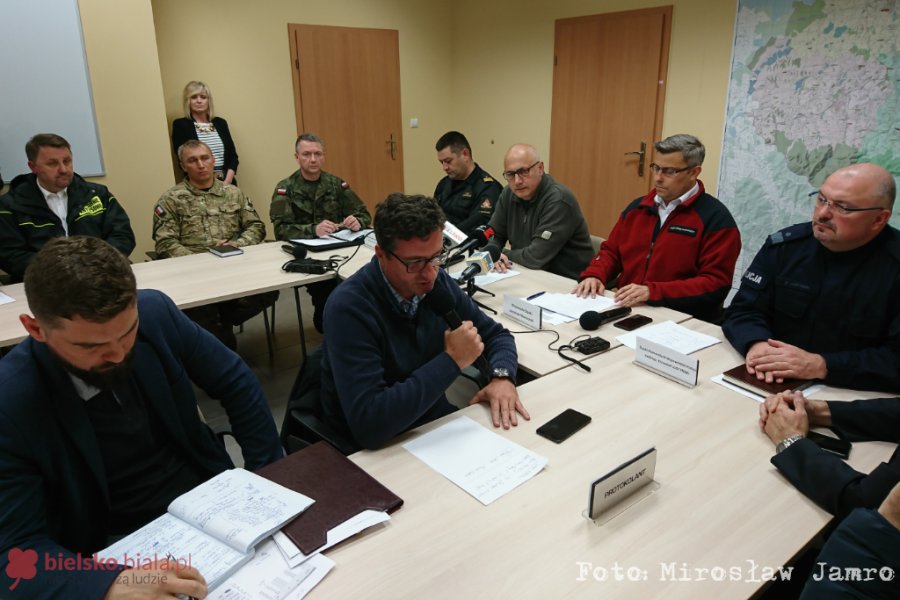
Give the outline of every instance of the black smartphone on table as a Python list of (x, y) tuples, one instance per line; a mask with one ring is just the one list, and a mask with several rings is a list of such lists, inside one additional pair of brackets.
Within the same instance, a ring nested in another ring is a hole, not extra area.
[(814, 431), (808, 431), (806, 437), (815, 443), (824, 450), (845, 459), (848, 458), (852, 446), (851, 442)]
[(614, 326), (627, 331), (631, 331), (649, 323), (652, 322), (652, 318), (642, 315), (633, 315), (614, 323)]
[(591, 422), (591, 417), (572, 409), (567, 409), (537, 429), (536, 432), (540, 435), (556, 443), (560, 443)]

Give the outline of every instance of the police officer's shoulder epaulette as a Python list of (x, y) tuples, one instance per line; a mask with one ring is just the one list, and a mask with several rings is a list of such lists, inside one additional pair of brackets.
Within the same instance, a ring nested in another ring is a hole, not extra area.
[(491, 176), (486, 176), (484, 177), (483, 178), (483, 182), (486, 183), (491, 183), (495, 181)]
[(804, 239), (812, 235), (812, 230), (811, 223), (807, 222), (790, 226), (769, 235), (766, 242), (770, 245), (776, 245)]

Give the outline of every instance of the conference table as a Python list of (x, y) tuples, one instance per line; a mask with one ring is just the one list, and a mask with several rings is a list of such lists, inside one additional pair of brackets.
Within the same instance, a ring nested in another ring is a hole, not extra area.
[[(472, 406), (398, 437), (382, 450), (359, 452), (350, 458), (406, 501), (389, 524), (368, 531), (327, 553), (339, 566), (311, 593), (310, 598), (349, 597), (386, 598), (748, 598), (767, 583), (768, 569), (777, 569), (805, 547), (832, 518), (794, 489), (769, 462), (775, 447), (757, 426), (758, 402), (711, 382), (709, 378), (741, 362), (741, 357), (726, 341), (692, 354), (700, 360), (700, 383), (691, 389), (635, 365), (633, 350), (620, 346), (592, 360), (591, 374), (569, 367), (522, 385), (518, 393), (533, 418), (499, 434), (545, 457), (550, 461), (542, 472), (486, 507), (402, 448), (403, 444), (463, 414), (493, 431), (486, 405)], [(650, 446), (659, 449), (656, 474), (659, 490), (600, 526), (584, 517), (591, 481)], [(535, 433), (535, 429), (568, 407), (591, 415), (593, 422), (558, 446)], [(854, 443), (849, 463), (865, 473), (890, 455), (892, 443)], [(826, 388), (812, 397), (843, 400), (884, 395)], [(724, 340), (719, 327), (691, 319), (683, 326)]]

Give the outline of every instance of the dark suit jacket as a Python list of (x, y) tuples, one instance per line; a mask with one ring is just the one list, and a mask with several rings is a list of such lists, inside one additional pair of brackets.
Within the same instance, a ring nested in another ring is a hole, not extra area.
[[(877, 508), (891, 490), (900, 480), (900, 448), (894, 452), (889, 461), (878, 466), (868, 475), (858, 472), (838, 457), (821, 450), (814, 442), (803, 438), (772, 458), (771, 462), (803, 493), (832, 514), (842, 517), (857, 507)], [(832, 417), (832, 428), (843, 437), (852, 441), (884, 441), (897, 443), (900, 438), (900, 398), (882, 398), (849, 402), (828, 402)]]
[[(37, 551), (37, 574), (30, 580), (21, 579), (15, 592), (30, 598), (102, 598), (118, 571), (92, 570), (68, 571), (44, 569), (45, 557), (72, 557), (79, 552), (85, 557), (107, 545), (106, 527), (110, 512), (107, 484), (101, 454), (82, 399), (45, 344), (28, 337), (0, 362), (0, 527), (0, 572), (6, 568), (10, 548)], [(182, 456), (192, 459), (204, 471), (220, 472), (233, 466), (222, 444), (199, 417), (192, 382), (222, 402), (244, 456), (247, 470), (255, 469), (283, 456), (272, 417), (257, 379), (240, 358), (183, 315), (165, 295), (149, 289), (138, 293), (139, 329), (135, 346), (133, 375), (147, 402), (148, 410), (155, 411), (168, 431), (169, 439)]]

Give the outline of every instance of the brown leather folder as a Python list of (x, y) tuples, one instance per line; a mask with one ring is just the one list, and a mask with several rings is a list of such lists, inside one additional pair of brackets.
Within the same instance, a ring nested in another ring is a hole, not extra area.
[(726, 371), (722, 374), (725, 381), (754, 393), (766, 396), (774, 395), (786, 391), (795, 391), (804, 389), (813, 383), (814, 380), (794, 378), (787, 378), (781, 383), (774, 382), (770, 383), (757, 379), (756, 375), (748, 373), (744, 362), (739, 365)]
[(309, 555), (326, 543), (329, 530), (365, 510), (376, 510), (391, 513), (402, 506), (404, 501), (326, 442), (318, 442), (258, 470), (257, 474), (314, 499), (314, 504), (281, 529), (297, 545), (304, 554)]

